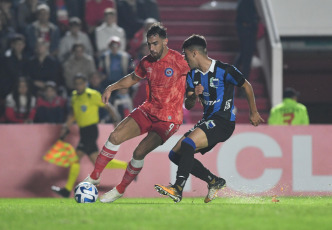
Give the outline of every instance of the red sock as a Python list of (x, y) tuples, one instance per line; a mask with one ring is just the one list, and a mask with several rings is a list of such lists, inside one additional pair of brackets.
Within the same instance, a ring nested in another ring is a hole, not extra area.
[(99, 178), (100, 176), (100, 175), (106, 166), (114, 157), (117, 152), (118, 151), (113, 151), (109, 149), (107, 149), (104, 145), (96, 160), (95, 165), (94, 171), (91, 173), (90, 177), (95, 180)]
[(141, 171), (142, 167), (140, 168), (136, 168), (132, 166), (131, 162), (129, 162), (129, 163), (126, 170), (122, 180), (120, 184), (116, 186), (116, 188), (120, 194), (123, 194), (126, 188), (136, 177), (139, 173)]

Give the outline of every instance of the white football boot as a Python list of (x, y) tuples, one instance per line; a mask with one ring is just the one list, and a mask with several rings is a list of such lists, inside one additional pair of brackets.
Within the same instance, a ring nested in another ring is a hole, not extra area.
[(100, 177), (96, 180), (92, 179), (89, 174), (88, 177), (87, 177), (81, 182), (88, 182), (92, 184), (97, 186), (97, 185), (101, 184), (100, 183), (101, 178)]
[(105, 203), (111, 203), (120, 198), (124, 195), (122, 194), (120, 194), (116, 188), (115, 186), (113, 189), (108, 192), (104, 194), (100, 197), (100, 202)]

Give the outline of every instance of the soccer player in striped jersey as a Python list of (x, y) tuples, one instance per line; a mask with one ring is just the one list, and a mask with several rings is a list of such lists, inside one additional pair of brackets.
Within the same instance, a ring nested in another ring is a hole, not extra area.
[(154, 23), (147, 32), (147, 43), (149, 48), (150, 54), (144, 57), (133, 72), (124, 77), (117, 82), (107, 87), (103, 94), (102, 98), (105, 103), (109, 100), (112, 91), (123, 88), (128, 88), (142, 79), (147, 79), (148, 85), (148, 93), (147, 100), (137, 108), (117, 126), (110, 136), (98, 157), (93, 172), (84, 180), (97, 185), (100, 181), (100, 176), (106, 164), (113, 159), (123, 142), (145, 133), (148, 133), (136, 148), (126, 170), (121, 183), (111, 190), (100, 197), (100, 201), (106, 203), (113, 202), (122, 197), (128, 185), (132, 182), (142, 169), (145, 156), (163, 143), (177, 131), (183, 119), (182, 107), (185, 93), (186, 75), (189, 69), (183, 57), (179, 52), (172, 50), (167, 47), (168, 40), (166, 30), (160, 23)]
[(235, 67), (210, 58), (207, 56), (206, 41), (202, 35), (193, 35), (184, 41), (182, 48), (187, 62), (191, 70), (187, 75), (187, 93), (185, 103), (185, 107), (189, 109), (193, 108), (198, 97), (203, 105), (204, 110), (202, 119), (189, 131), (182, 137), (170, 152), (169, 156), (170, 160), (178, 166), (176, 181), (174, 185), (165, 186), (157, 184), (155, 188), (161, 195), (167, 195), (176, 202), (181, 201), (183, 188), (190, 173), (195, 176), (207, 182), (208, 186), (208, 194), (203, 202), (208, 203), (216, 197), (217, 193), (226, 183), (224, 179), (218, 177), (205, 168), (201, 162), (194, 158), (194, 154), (197, 152), (204, 154), (212, 149), (217, 143), (226, 141), (232, 134), (235, 128), (234, 99), (234, 86), (241, 87), (245, 90), (250, 109), (249, 118), (251, 124), (257, 126), (262, 122), (264, 122), (257, 110), (254, 97), (254, 93), (251, 85)]

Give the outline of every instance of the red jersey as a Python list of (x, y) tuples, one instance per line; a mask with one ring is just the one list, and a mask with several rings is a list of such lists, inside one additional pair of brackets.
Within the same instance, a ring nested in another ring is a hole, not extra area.
[(186, 73), (190, 70), (188, 65), (183, 56), (179, 52), (169, 49), (165, 57), (159, 60), (156, 60), (150, 55), (144, 57), (136, 68), (134, 73), (141, 78), (146, 78), (148, 82), (149, 92), (147, 99), (139, 108), (163, 121), (171, 122), (177, 124), (182, 124), (183, 120), (183, 110), (182, 106), (184, 100), (186, 80)]

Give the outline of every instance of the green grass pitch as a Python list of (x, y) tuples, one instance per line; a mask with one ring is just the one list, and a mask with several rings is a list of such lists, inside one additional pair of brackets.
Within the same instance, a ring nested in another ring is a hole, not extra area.
[(22, 230), (81, 229), (140, 230), (165, 229), (169, 230), (188, 229), (192, 230), (219, 229), (229, 229), (233, 230), (252, 229), (256, 230), (267, 229), (321, 230), (326, 229), (332, 230), (332, 197), (280, 197), (278, 203), (271, 202), (272, 197), (249, 197), (219, 198), (205, 205), (202, 198), (191, 198), (185, 197), (181, 202), (176, 204), (170, 199), (166, 197), (164, 198), (123, 198), (111, 204), (105, 204), (98, 202), (90, 204), (78, 204), (72, 199), (43, 198), (29, 199), (22, 199), (16, 198), (10, 199), (0, 198), (0, 230)]

